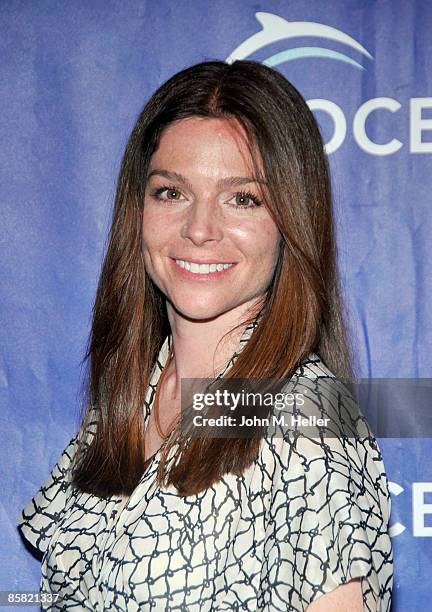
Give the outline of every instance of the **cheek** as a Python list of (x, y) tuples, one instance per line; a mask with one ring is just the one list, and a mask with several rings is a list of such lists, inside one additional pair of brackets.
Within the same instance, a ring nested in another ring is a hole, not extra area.
[(142, 220), (142, 234), (143, 244), (146, 249), (151, 248), (157, 245), (164, 233), (161, 231), (162, 225), (160, 215), (155, 214), (151, 207), (147, 207), (144, 205)]
[(231, 233), (232, 239), (247, 258), (257, 260), (264, 265), (270, 266), (275, 263), (279, 252), (280, 236), (278, 229), (272, 220), (265, 218), (253, 223), (239, 225), (238, 227), (231, 227)]

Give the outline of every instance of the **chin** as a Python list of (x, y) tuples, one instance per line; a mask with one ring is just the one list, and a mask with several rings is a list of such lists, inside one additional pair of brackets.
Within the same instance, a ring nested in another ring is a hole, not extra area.
[(207, 321), (212, 320), (223, 314), (223, 311), (217, 311), (213, 308), (201, 309), (193, 308), (188, 309), (176, 309), (179, 314), (185, 318), (194, 321)]
[(172, 303), (172, 304), (177, 313), (190, 320), (199, 321), (212, 320), (232, 309), (234, 307), (229, 305), (217, 307), (214, 303), (200, 304), (195, 303), (193, 304)]

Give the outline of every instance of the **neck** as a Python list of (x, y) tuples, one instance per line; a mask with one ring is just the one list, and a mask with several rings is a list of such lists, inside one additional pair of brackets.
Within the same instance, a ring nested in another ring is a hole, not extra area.
[(181, 378), (212, 378), (216, 377), (232, 356), (245, 329), (245, 324), (225, 336), (224, 335), (248, 316), (247, 305), (241, 310), (230, 311), (214, 319), (194, 320), (183, 317), (171, 307), (168, 302), (167, 309), (172, 337), (172, 347), (174, 355), (167, 372), (165, 381), (173, 396), (180, 397)]

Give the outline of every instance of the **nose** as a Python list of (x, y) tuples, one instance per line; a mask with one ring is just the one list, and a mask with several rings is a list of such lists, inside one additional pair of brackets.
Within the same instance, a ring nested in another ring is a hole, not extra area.
[(191, 241), (194, 245), (199, 246), (209, 241), (217, 241), (221, 240), (223, 233), (223, 226), (220, 212), (216, 203), (209, 198), (195, 201), (186, 211), (186, 216), (181, 233), (182, 237)]

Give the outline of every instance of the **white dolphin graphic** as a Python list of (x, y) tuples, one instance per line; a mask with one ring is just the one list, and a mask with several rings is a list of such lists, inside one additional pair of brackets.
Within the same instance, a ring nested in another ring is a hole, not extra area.
[[(271, 43), (290, 38), (309, 36), (331, 39), (346, 45), (356, 50), (371, 59), (374, 58), (363, 46), (350, 36), (333, 27), (314, 22), (291, 22), (275, 14), (264, 12), (256, 12), (255, 16), (262, 26), (262, 30), (254, 34), (241, 43), (229, 56), (225, 61), (231, 63), (236, 60), (244, 59), (256, 51)], [(304, 48), (304, 54), (293, 54), (292, 58), (301, 56), (324, 55), (326, 50), (318, 48)], [(326, 56), (338, 59), (346, 58), (348, 62), (362, 68), (360, 64), (339, 53), (327, 50)], [(269, 63), (273, 65), (282, 61), (283, 54), (279, 54), (281, 59)]]

